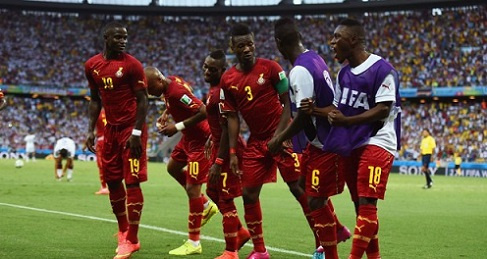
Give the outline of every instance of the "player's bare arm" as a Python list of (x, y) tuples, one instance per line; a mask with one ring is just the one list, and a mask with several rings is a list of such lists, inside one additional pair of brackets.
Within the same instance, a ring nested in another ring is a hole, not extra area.
[[(221, 159), (224, 160), (229, 159), (228, 155), (229, 151), (229, 143), (228, 126), (226, 121), (224, 121), (220, 123), (220, 124), (222, 131), (221, 135), (219, 148), (218, 152), (217, 159)], [(221, 164), (215, 163), (214, 163), (210, 169), (209, 174), (209, 181), (214, 184), (216, 184), (221, 174)], [(236, 157), (235, 153), (233, 155)], [(238, 161), (237, 159), (237, 163), (238, 165)]]
[(92, 88), (91, 91), (91, 97), (89, 107), (89, 124), (87, 137), (85, 142), (85, 146), (93, 153), (96, 153), (95, 144), (95, 132), (94, 134), (96, 124), (102, 107), (101, 100), (98, 89), (96, 88)]
[(161, 133), (170, 137), (177, 133), (177, 132), (182, 130), (188, 127), (191, 127), (202, 121), (207, 118), (206, 117), (206, 106), (202, 104), (197, 113), (181, 122), (175, 123), (177, 124), (168, 124), (164, 127), (162, 128)]
[(228, 130), (228, 142), (229, 150), (233, 150), (230, 154), (229, 161), (231, 170), (232, 169), (233, 174), (240, 175), (241, 173), (240, 169), (238, 166), (238, 158), (235, 152), (234, 151), (236, 150), (238, 141), (238, 137), (240, 129), (240, 124), (238, 114), (235, 112), (228, 112), (226, 114)]
[(333, 110), (329, 112), (328, 116), (328, 120), (332, 126), (347, 126), (374, 122), (382, 120), (388, 117), (391, 109), (392, 102), (381, 102), (371, 109), (365, 112), (355, 116), (348, 117), (344, 115), (338, 110)]
[(277, 153), (281, 151), (283, 147), (283, 142), (290, 139), (304, 129), (304, 125), (306, 125), (311, 118), (309, 114), (299, 108), (296, 116), (288, 126), (280, 133), (274, 136), (267, 144), (270, 152), (273, 153)]
[(290, 114), (290, 103), (288, 93), (286, 88), (286, 92), (280, 93), (279, 96), (280, 101), (283, 106), (283, 110), (280, 119), (279, 123), (274, 134), (274, 136), (282, 132), (287, 126), (289, 122), (291, 117)]
[[(138, 130), (140, 132), (144, 124), (147, 113), (148, 107), (148, 94), (146, 88), (135, 91), (137, 107), (136, 112), (136, 119), (135, 123), (134, 130)], [(140, 134), (132, 134), (127, 141), (126, 146), (131, 149), (131, 153), (134, 158), (140, 158), (142, 151), (142, 147), (141, 138)]]

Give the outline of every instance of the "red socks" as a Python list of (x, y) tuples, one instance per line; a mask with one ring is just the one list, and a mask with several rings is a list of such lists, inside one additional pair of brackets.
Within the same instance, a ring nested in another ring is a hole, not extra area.
[(188, 227), (189, 239), (193, 240), (194, 241), (199, 241), (200, 237), (201, 221), (204, 208), (203, 198), (201, 195), (200, 197), (191, 199), (189, 201), (189, 206)]
[(308, 223), (312, 231), (315, 238), (315, 246), (317, 249), (320, 245), (319, 239), (315, 231), (314, 230), (314, 220), (311, 216), (311, 211), (309, 207), (307, 196), (304, 192), (298, 199), (297, 199), (301, 206)]
[(241, 226), (240, 220), (239, 220), (236, 208), (233, 200), (227, 201), (219, 202), (219, 209), (223, 216), (222, 222), (223, 224), (223, 229), (225, 241), (226, 245), (225, 250), (232, 252), (239, 250), (238, 243), (238, 231)]
[(336, 215), (334, 207), (332, 202), (329, 198), (327, 204), (333, 214), (336, 224), (336, 229), (338, 230), (343, 228), (344, 227), (339, 221)]
[(249, 231), (251, 235), (252, 240), (254, 247), (254, 251), (262, 253), (266, 251), (263, 235), (262, 222), (262, 213), (260, 205), (260, 201), (255, 202), (257, 203), (251, 204), (244, 204), (245, 214), (245, 220)]
[(330, 259), (338, 259), (337, 244), (336, 224), (332, 212), (328, 206), (323, 207), (318, 209), (311, 212), (311, 216), (313, 217), (315, 223), (314, 227), (315, 231), (319, 238), (320, 242), (324, 249), (325, 253), (325, 258)]
[(115, 189), (110, 189), (109, 191), (109, 195), (110, 201), (112, 208), (112, 210), (116, 217), (118, 222), (119, 231), (123, 232), (127, 231), (127, 230), (129, 226), (127, 215), (126, 204), (126, 194), (125, 187), (121, 184), (119, 188)]
[[(359, 212), (356, 220), (356, 224), (353, 237), (353, 241), (351, 253), (349, 258), (361, 258), (365, 251), (369, 246), (369, 244), (377, 232), (378, 231), (378, 227), (377, 208), (373, 205), (359, 205)], [(378, 242), (377, 244), (377, 251), (378, 249)]]
[(127, 207), (129, 227), (127, 236), (127, 240), (128, 240), (134, 244), (138, 242), (138, 230), (144, 201), (142, 192), (140, 187), (132, 187), (127, 189)]

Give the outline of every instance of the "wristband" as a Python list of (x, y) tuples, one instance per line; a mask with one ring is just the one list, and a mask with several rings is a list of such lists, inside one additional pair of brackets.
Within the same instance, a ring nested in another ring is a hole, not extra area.
[(229, 154), (236, 154), (236, 149), (234, 148), (229, 148)]
[(141, 130), (133, 129), (132, 131), (132, 135), (135, 136), (141, 136), (142, 132)]
[(176, 129), (179, 131), (184, 130), (185, 128), (184, 122), (179, 122), (175, 124)]
[(216, 158), (215, 163), (216, 164), (222, 166), (224, 162), (225, 161), (221, 158)]

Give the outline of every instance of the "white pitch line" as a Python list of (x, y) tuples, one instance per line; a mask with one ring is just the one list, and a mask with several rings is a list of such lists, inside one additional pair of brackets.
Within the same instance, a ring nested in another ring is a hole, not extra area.
[[(117, 223), (117, 221), (112, 219), (108, 219), (78, 214), (66, 212), (49, 210), (45, 209), (36, 208), (13, 204), (3, 203), (0, 202), (0, 206), (4, 206), (35, 211), (40, 212), (55, 214), (74, 217), (87, 219), (100, 221), (113, 223)], [(187, 236), (187, 233), (185, 232), (160, 227), (142, 224), (141, 223), (139, 227), (177, 235)], [(270, 251), (306, 257), (310, 257), (310, 254), (307, 254), (295, 251), (283, 249), (275, 247), (265, 246)], [(201, 235), (201, 239), (223, 243), (225, 242), (225, 240), (208, 236)], [(244, 246), (253, 247), (249, 243)]]

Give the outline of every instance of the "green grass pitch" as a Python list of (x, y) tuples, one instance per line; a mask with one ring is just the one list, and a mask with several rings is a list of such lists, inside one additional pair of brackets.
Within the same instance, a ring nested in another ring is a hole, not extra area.
[[(65, 179), (61, 182), (54, 180), (54, 162), (43, 160), (27, 163), (20, 169), (14, 168), (14, 160), (0, 160), (0, 258), (113, 258), (116, 245), (116, 225), (107, 196), (93, 195), (99, 186), (96, 164), (92, 162), (75, 161), (74, 181), (68, 183)], [(385, 201), (379, 201), (380, 230), (379, 234), (382, 258), (485, 258), (487, 254), (487, 178), (436, 177), (434, 187), (429, 190), (420, 189), (425, 180), (419, 176), (391, 174)], [(168, 251), (182, 244), (186, 238), (188, 201), (181, 187), (166, 172), (164, 163), (149, 163), (149, 181), (142, 185), (145, 200), (139, 235), (143, 247), (131, 258), (182, 258), (168, 255)], [(264, 218), (264, 238), (273, 258), (310, 258), (314, 244), (311, 232), (306, 223), (299, 206), (280, 178), (278, 183), (265, 185), (261, 195)], [(188, 258), (214, 258), (224, 250), (221, 216), (217, 214), (202, 230), (203, 255), (188, 256)], [(354, 230), (354, 210), (347, 191), (333, 199), (338, 216), (343, 224)], [(351, 245), (351, 240), (338, 245), (340, 258), (347, 258)], [(241, 259), (250, 252), (252, 246), (247, 245), (240, 252)], [(242, 199), (236, 199), (241, 220), (243, 220)]]

